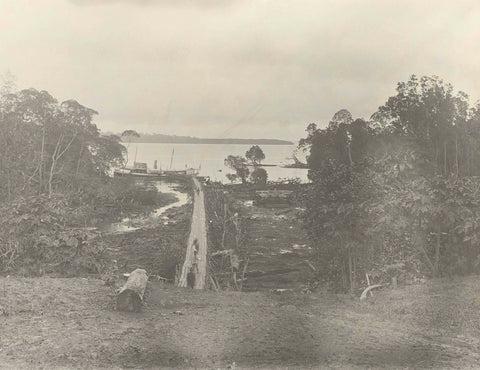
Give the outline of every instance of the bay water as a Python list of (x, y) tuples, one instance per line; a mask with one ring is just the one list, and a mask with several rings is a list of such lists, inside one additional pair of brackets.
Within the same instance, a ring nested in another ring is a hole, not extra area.
[[(147, 163), (149, 169), (153, 169), (155, 159), (160, 170), (183, 170), (187, 168), (199, 169), (199, 176), (209, 176), (211, 180), (226, 183), (230, 181), (226, 178), (226, 173), (235, 173), (232, 169), (225, 166), (224, 161), (228, 155), (238, 155), (245, 156), (246, 151), (253, 145), (235, 144), (175, 144), (153, 143), (134, 143), (128, 144), (124, 143), (128, 150), (128, 166), (132, 166), (134, 161)], [(265, 159), (262, 163), (270, 166), (262, 167), (268, 172), (268, 181), (278, 181), (284, 179), (298, 179), (302, 182), (307, 182), (308, 169), (284, 168), (280, 166), (294, 162), (290, 159), (296, 147), (295, 145), (260, 145), (265, 155)]]

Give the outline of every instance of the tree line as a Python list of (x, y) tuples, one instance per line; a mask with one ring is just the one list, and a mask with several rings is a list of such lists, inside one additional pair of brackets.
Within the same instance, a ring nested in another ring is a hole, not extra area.
[(15, 93), (11, 92), (1, 96), (0, 105), (0, 125), (2, 132), (0, 136), (0, 178), (4, 180), (0, 182), (0, 199), (10, 200), (19, 195), (32, 194), (45, 194), (51, 197), (55, 191), (69, 191), (79, 187), (85, 179), (106, 177), (112, 166), (122, 164), (125, 150), (118, 137), (111, 135), (101, 135), (97, 127), (92, 121), (97, 112), (80, 104), (74, 100), (67, 100), (60, 103), (47, 92), (34, 89), (26, 89)]
[(341, 289), (355, 290), (358, 285), (365, 283), (367, 273), (381, 281), (394, 275), (406, 280), (425, 275), (434, 276), (480, 272), (480, 180), (480, 164), (478, 160), (480, 152), (480, 105), (471, 104), (467, 94), (455, 91), (451, 85), (436, 77), (412, 75), (408, 81), (398, 83), (395, 95), (389, 98), (368, 120), (356, 119), (346, 110), (338, 111), (324, 129), (314, 124), (308, 125), (306, 137), (299, 142), (299, 148), (308, 152), (309, 176), (311, 183), (304, 195), (306, 209), (303, 220), (311, 240), (316, 247), (321, 279)]
[(114, 218), (124, 210), (141, 207), (150, 209), (155, 206), (157, 195), (155, 189), (138, 189), (131, 179), (114, 179), (111, 175), (112, 168), (122, 166), (126, 157), (126, 149), (120, 142), (120, 138), (114, 135), (103, 135), (93, 121), (96, 111), (81, 104), (74, 99), (60, 102), (46, 91), (40, 91), (32, 88), (14, 92), (14, 84), (0, 85), (0, 225), (0, 273), (41, 274), (54, 271), (69, 274), (79, 271), (98, 272), (103, 270), (107, 264), (104, 244), (87, 226), (96, 226), (95, 219)]

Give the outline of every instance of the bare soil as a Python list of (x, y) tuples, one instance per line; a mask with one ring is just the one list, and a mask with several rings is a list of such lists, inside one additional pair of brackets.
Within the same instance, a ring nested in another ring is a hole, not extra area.
[(231, 368), (234, 363), (237, 368), (429, 368), (477, 368), (480, 358), (480, 302), (479, 277), (471, 277), (450, 282), (438, 281), (381, 292), (365, 304), (347, 296), (322, 293), (303, 294), (296, 292), (274, 293), (206, 292), (171, 287), (158, 282), (149, 282), (145, 307), (141, 313), (126, 313), (114, 311), (114, 291), (100, 280), (80, 278), (0, 278), (0, 368), (87, 368)]
[[(0, 277), (0, 369), (30, 369), (83, 368), (87, 369), (160, 368), (340, 368), (417, 368), (477, 368), (480, 361), (480, 277), (474, 277), (428, 281), (422, 284), (382, 290), (363, 303), (356, 297), (318, 291), (304, 295), (301, 288), (312, 273), (305, 261), (313, 253), (305, 245), (306, 239), (294, 207), (280, 208), (257, 207), (245, 202), (243, 213), (249, 238), (250, 265), (246, 287), (252, 292), (216, 292), (177, 288), (156, 280), (148, 281), (145, 305), (139, 314), (115, 311), (115, 290), (123, 281), (109, 287), (104, 280), (93, 278), (36, 278)], [(191, 205), (169, 210), (168, 225), (148, 226), (130, 233), (107, 236), (110, 256), (118, 261), (119, 272), (126, 272), (138, 267), (146, 268), (150, 275), (170, 276), (176, 260), (184, 257)]]

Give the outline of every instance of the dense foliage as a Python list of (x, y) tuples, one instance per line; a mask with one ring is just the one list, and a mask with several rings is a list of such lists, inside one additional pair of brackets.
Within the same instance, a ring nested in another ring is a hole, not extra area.
[(47, 92), (29, 89), (3, 95), (0, 102), (0, 127), (2, 131), (0, 138), (0, 147), (2, 152), (0, 158), (0, 199), (7, 200), (26, 194), (47, 194), (51, 197), (55, 191), (78, 189), (77, 180), (89, 177), (105, 177), (112, 166), (122, 163), (125, 149), (119, 142), (119, 137), (102, 135), (92, 121), (96, 112), (71, 99), (60, 103)]
[(229, 155), (224, 161), (225, 165), (229, 167), (236, 172), (233, 174), (228, 174), (227, 176), (232, 182), (237, 180), (237, 178), (241, 180), (243, 184), (245, 184), (250, 173), (247, 163), (246, 159), (244, 157), (240, 156)]
[(319, 129), (314, 123), (307, 126), (307, 137), (300, 142), (300, 147), (309, 151), (308, 161), (312, 183), (307, 195), (305, 225), (313, 242), (317, 247), (319, 259), (323, 265), (321, 278), (344, 288), (354, 290), (358, 283), (364, 282), (366, 273), (382, 280), (393, 275), (409, 281), (419, 275), (439, 276), (446, 274), (479, 272), (480, 263), (479, 236), (479, 166), (476, 160), (480, 149), (480, 115), (478, 106), (471, 107), (466, 93), (455, 93), (452, 86), (435, 77), (411, 77), (408, 81), (397, 84), (397, 95), (391, 97), (372, 116), (369, 122), (360, 119), (354, 120), (346, 110), (339, 111), (325, 129)]
[(134, 182), (124, 179), (114, 179), (110, 176), (112, 167), (123, 165), (126, 152), (118, 137), (102, 135), (92, 121), (97, 112), (71, 99), (60, 103), (47, 92), (30, 89), (14, 92), (10, 89), (4, 89), (0, 99), (0, 225), (0, 272), (30, 274), (53, 272), (72, 274), (79, 272), (100, 272), (106, 263), (102, 241), (87, 228), (95, 225), (95, 219), (109, 217), (134, 204), (151, 203), (153, 195), (146, 191), (137, 193)]
[(225, 165), (235, 171), (235, 173), (230, 173), (225, 176), (232, 182), (239, 180), (241, 180), (242, 184), (246, 184), (250, 174), (250, 181), (255, 184), (260, 185), (266, 185), (268, 179), (268, 175), (265, 169), (259, 167), (261, 163), (265, 158), (265, 155), (263, 151), (258, 145), (254, 145), (246, 151), (245, 156), (246, 157), (230, 155), (224, 160)]
[(252, 165), (255, 166), (259, 165), (265, 158), (265, 155), (263, 151), (258, 145), (254, 145), (246, 152), (245, 156), (247, 160), (249, 160)]
[(266, 186), (265, 185), (267, 184), (268, 176), (267, 172), (265, 169), (257, 167), (254, 170), (250, 175), (250, 180), (253, 184)]

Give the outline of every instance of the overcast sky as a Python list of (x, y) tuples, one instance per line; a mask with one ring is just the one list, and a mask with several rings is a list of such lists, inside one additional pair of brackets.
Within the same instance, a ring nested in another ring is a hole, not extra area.
[(281, 0), (0, 0), (0, 73), (10, 72), (17, 77), (17, 88), (33, 87), (48, 91), (59, 100), (73, 99), (100, 112), (95, 122), (104, 131), (120, 131), (127, 129), (149, 132), (206, 137), (260, 137), (296, 139), (302, 136), (308, 123), (326, 124), (336, 111), (346, 107), (356, 117), (368, 118), (394, 91), (397, 82), (408, 79), (409, 75), (437, 75), (452, 83), (456, 89), (469, 93), (473, 100), (480, 98), (480, 1), (398, 0), (359, 1)]

